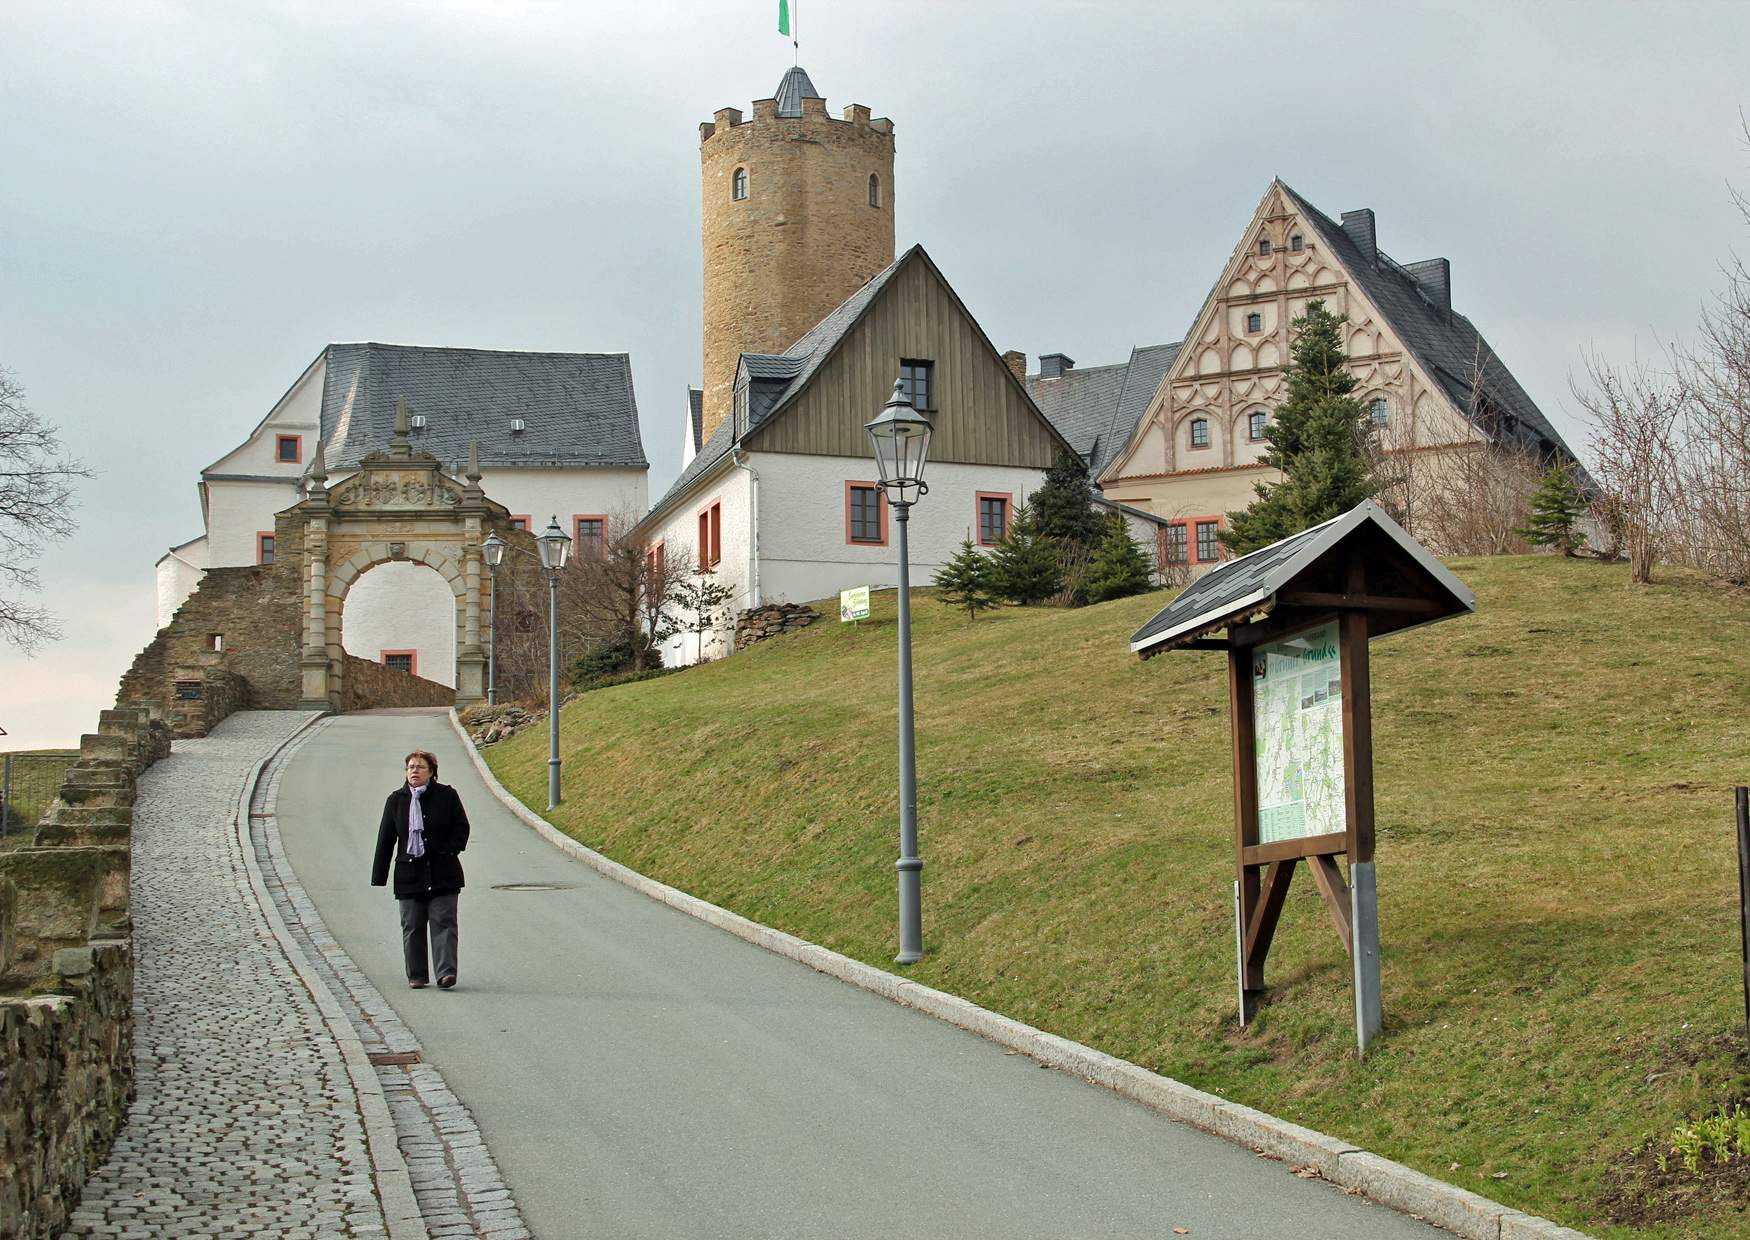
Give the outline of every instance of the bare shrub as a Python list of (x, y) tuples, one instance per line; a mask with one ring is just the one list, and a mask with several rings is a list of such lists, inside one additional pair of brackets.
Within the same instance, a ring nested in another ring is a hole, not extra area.
[(1631, 579), (1638, 583), (1650, 582), (1655, 563), (1682, 542), (1683, 521), (1679, 433), (1684, 404), (1683, 388), (1673, 375), (1661, 374), (1640, 361), (1626, 367), (1613, 367), (1594, 354), (1586, 359), (1587, 385), (1574, 384), (1574, 396), (1593, 424), (1592, 446), (1598, 465), (1596, 478), (1603, 496), (1596, 517), (1607, 538), (1618, 541), (1630, 564)]

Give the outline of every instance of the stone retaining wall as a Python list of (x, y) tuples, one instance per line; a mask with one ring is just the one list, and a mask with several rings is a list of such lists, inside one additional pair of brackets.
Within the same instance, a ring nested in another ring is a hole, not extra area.
[(0, 1236), (35, 1240), (59, 1235), (90, 1171), (102, 1162), (125, 1118), (133, 1092), (132, 1035), (133, 970), (129, 900), (132, 813), (138, 776), (170, 750), (170, 728), (155, 702), (102, 712), (97, 732), (81, 738), (79, 757), (66, 769), (58, 796), (37, 826), (30, 845), (0, 855), (0, 1185)]
[(454, 706), (456, 693), (454, 688), (347, 653), (344, 657), (344, 711), (380, 708), (434, 706), (445, 707)]
[(820, 613), (808, 605), (784, 603), (743, 610), (736, 615), (734, 649), (739, 651), (756, 642), (806, 627), (819, 619)]

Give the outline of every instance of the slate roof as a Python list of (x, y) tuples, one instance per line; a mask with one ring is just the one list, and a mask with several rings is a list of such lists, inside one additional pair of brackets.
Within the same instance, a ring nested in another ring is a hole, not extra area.
[(1130, 649), (1139, 654), (1159, 652), (1267, 609), (1271, 597), (1324, 553), (1364, 524), (1371, 523), (1394, 541), (1436, 583), (1451, 596), (1451, 611), (1392, 627), (1402, 628), (1475, 609), (1474, 594), (1392, 520), (1380, 507), (1368, 499), (1346, 513), (1269, 546), (1221, 564), (1199, 577), (1130, 638)]
[(1035, 403), (1089, 465), (1089, 477), (1097, 479), (1116, 453), (1128, 442), (1181, 347), (1179, 343), (1134, 347), (1127, 363), (1068, 370), (1053, 380), (1030, 374), (1025, 383)]
[(1472, 401), (1480, 348), (1483, 388), (1490, 403), (1503, 415), (1501, 427), (1483, 427), (1492, 433), (1545, 442), (1574, 458), (1573, 452), (1469, 319), (1432, 302), (1405, 268), (1376, 247), (1377, 258), (1370, 262), (1343, 228), (1284, 183), (1281, 189), (1313, 228), (1328, 251), (1339, 258), (1365, 296), (1378, 308), (1409, 352), (1463, 414), (1474, 417), (1479, 406)]
[(690, 446), (695, 454), (699, 449), (702, 430), (702, 390), (689, 386), (687, 390)]
[[(410, 434), (412, 444), (458, 469), (467, 459), (470, 441), (477, 442), (483, 466), (648, 468), (641, 438), (629, 359), (626, 354), (539, 353), (355, 343), (328, 345), (319, 430), (328, 469), (354, 468), (365, 454), (388, 447), (397, 397), (405, 399), (410, 414), (425, 416), (427, 426)], [(512, 418), (524, 419), (525, 431), (511, 430)]]
[(776, 116), (781, 117), (800, 117), (802, 113), (801, 101), (806, 98), (825, 99), (814, 86), (806, 71), (797, 66), (785, 72), (774, 94), (776, 102)]

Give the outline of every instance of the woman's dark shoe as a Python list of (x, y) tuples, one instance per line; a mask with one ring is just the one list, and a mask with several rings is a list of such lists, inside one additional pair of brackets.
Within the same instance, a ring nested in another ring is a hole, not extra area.
[(426, 980), (422, 979), (409, 979), (409, 984), (410, 988), (415, 989), (425, 988), (428, 984)]
[(457, 979), (454, 975), (450, 975), (439, 978), (437, 983), (439, 987), (446, 990), (454, 987)]

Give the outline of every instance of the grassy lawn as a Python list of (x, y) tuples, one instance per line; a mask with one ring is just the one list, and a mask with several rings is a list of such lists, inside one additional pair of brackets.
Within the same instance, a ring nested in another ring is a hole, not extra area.
[[(1237, 1030), (1232, 915), (1232, 802), (1224, 655), (1181, 651), (1142, 664), (1127, 651), (1127, 636), (1166, 601), (1158, 594), (1071, 612), (1011, 609), (969, 620), (924, 597), (913, 605), (926, 958), (908, 976), (1200, 1087), (1346, 1139), (1506, 1203), (1609, 1237), (1742, 1237), (1747, 1203), (1715, 1203), (1666, 1222), (1620, 1223), (1628, 1149), (1715, 1104), (1750, 1093), (1750, 1057), (1744, 1054), (1731, 785), (1750, 779), (1750, 599), (1674, 573), (1653, 588), (1632, 587), (1620, 566), (1520, 557), (1450, 562), (1478, 595), (1478, 614), (1375, 642), (1373, 668), (1385, 1037), (1365, 1064), (1355, 1059), (1346, 958), (1306, 872), (1297, 876), (1267, 970), (1272, 999), (1249, 1031)], [(567, 802), (550, 818), (567, 833), (636, 869), (740, 913), (885, 968), (896, 950), (897, 794), (894, 595), (885, 593), (864, 625), (822, 624), (682, 675), (583, 695), (562, 713)], [(492, 767), (532, 807), (545, 806), (545, 728), (488, 749)]]

